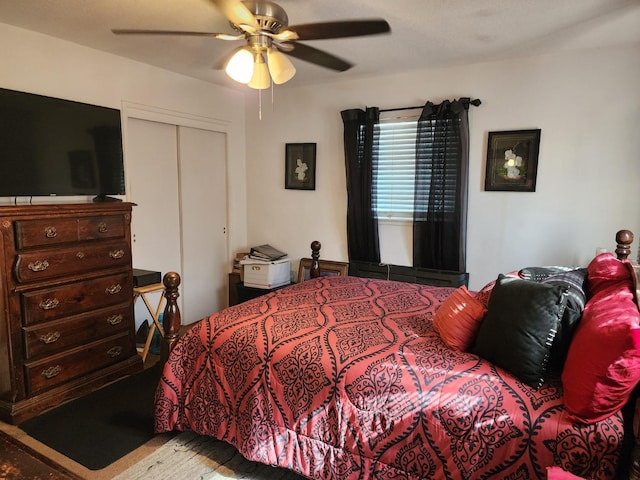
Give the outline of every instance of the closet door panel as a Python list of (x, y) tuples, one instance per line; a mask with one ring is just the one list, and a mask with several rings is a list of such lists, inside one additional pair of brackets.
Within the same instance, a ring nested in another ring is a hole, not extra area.
[[(160, 271), (163, 275), (169, 271), (181, 271), (181, 249), (176, 125), (128, 117), (125, 148), (126, 172), (129, 187), (128, 198), (137, 205), (133, 209), (131, 226), (132, 234), (132, 255), (134, 268)], [(145, 319), (152, 321), (142, 301), (137, 301), (135, 306), (137, 326)], [(160, 296), (160, 292), (150, 294), (149, 299), (155, 305)], [(182, 298), (179, 305), (182, 309)]]
[(183, 299), (182, 324), (192, 323), (220, 310), (226, 306), (226, 276), (229, 259), (227, 241), (226, 139), (225, 133), (180, 126), (178, 130), (178, 149), (180, 181), (180, 211), (182, 226), (182, 261), (183, 285), (181, 292)]

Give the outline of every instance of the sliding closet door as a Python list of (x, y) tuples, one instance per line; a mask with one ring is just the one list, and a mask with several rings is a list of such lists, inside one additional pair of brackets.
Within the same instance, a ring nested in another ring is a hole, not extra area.
[[(227, 242), (226, 133), (130, 117), (127, 122), (126, 147), (126, 173), (130, 187), (128, 197), (136, 205), (132, 219), (133, 267), (163, 272), (178, 271), (182, 278), (179, 301), (183, 325), (193, 323), (225, 307), (228, 264), (229, 260)], [(143, 302), (136, 306), (136, 325), (148, 317)], [(150, 299), (153, 304), (160, 298), (158, 294)]]
[(126, 143), (126, 172), (129, 186), (128, 199), (136, 204), (132, 214), (132, 251), (134, 268), (159, 271), (164, 275), (167, 271), (181, 271), (181, 251), (177, 149), (176, 126), (158, 122), (129, 118), (127, 122)]
[(178, 148), (180, 175), (180, 202), (182, 229), (183, 285), (182, 291), (183, 301), (183, 323), (191, 323), (226, 307), (226, 275), (228, 262), (227, 245), (226, 135), (223, 133), (181, 126), (178, 129)]

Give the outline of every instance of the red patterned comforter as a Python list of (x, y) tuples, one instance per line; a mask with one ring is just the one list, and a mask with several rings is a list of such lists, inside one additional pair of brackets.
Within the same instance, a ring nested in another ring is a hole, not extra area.
[(156, 396), (155, 431), (190, 430), (232, 443), (248, 459), (291, 469), (313, 479), (532, 479), (545, 477), (545, 466), (558, 465), (583, 477), (603, 479), (613, 477), (623, 433), (622, 415), (616, 415), (597, 425), (579, 425), (568, 422), (563, 405), (560, 379), (552, 379), (536, 391), (475, 355), (449, 350), (432, 329), (432, 316), (452, 289), (353, 277), (324, 277), (294, 285), (226, 309), (198, 323), (177, 343), (165, 368)]

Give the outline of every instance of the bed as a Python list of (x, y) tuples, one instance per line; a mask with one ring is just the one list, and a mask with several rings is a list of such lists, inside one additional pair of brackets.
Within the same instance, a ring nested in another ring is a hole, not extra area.
[[(617, 258), (610, 254), (597, 265), (585, 268), (594, 285), (582, 313), (590, 319), (578, 318), (558, 370), (550, 367), (559, 344), (549, 345), (559, 334), (536, 345), (545, 355), (506, 336), (513, 310), (515, 286), (525, 292), (517, 307), (550, 290), (542, 280), (523, 277), (523, 271), (500, 277), (479, 292), (465, 292), (481, 311), (467, 345), (444, 327), (451, 318), (450, 303), (466, 290), (345, 276), (321, 276), (318, 270), (318, 249), (313, 251), (312, 278), (221, 311), (199, 322), (179, 338), (180, 312), (176, 304), (180, 276), (173, 272), (164, 276), (167, 303), (164, 314), (166, 361), (156, 394), (155, 432), (190, 430), (228, 442), (249, 460), (286, 468), (312, 479), (519, 479), (552, 478), (639, 478), (634, 453), (633, 421), (637, 383), (640, 372), (636, 273), (627, 259), (634, 236), (627, 230), (616, 233)], [(560, 330), (568, 310), (567, 287), (554, 290), (557, 300), (530, 307), (521, 322), (545, 323), (547, 329)], [(627, 323), (616, 333), (619, 346), (599, 330), (589, 332), (586, 326), (604, 310)], [(604, 386), (593, 380), (589, 362), (605, 362), (612, 373)], [(614, 269), (619, 278), (599, 286), (598, 271), (608, 277)], [(508, 313), (493, 313), (501, 298)], [(608, 351), (605, 360), (592, 352)], [(619, 355), (611, 358), (616, 347), (622, 348)], [(524, 366), (514, 365), (529, 355)], [(601, 392), (597, 402), (593, 398), (594, 392)], [(608, 307), (615, 296), (615, 308)]]

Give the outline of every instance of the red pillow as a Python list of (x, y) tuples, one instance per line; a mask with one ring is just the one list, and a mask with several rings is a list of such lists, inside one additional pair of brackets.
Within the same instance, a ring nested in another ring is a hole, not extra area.
[(470, 347), (474, 340), (481, 322), (487, 310), (482, 303), (475, 299), (465, 286), (461, 286), (452, 293), (442, 304), (436, 312), (433, 322), (434, 329), (439, 333), (443, 341), (450, 347), (459, 351), (465, 351)]
[(627, 401), (636, 384), (640, 381), (640, 351), (637, 347), (638, 329), (640, 325), (640, 314), (633, 298), (632, 279), (627, 261), (621, 262), (610, 254), (602, 254), (595, 258), (588, 267), (591, 297), (585, 307), (583, 315), (571, 343), (562, 375), (564, 390), (564, 402), (571, 420), (591, 424), (606, 418), (619, 410)]
[(546, 468), (547, 472), (547, 480), (584, 480), (584, 478), (573, 474), (564, 470), (561, 467), (554, 466)]
[[(485, 308), (488, 308), (489, 300), (493, 289), (496, 283), (496, 280), (493, 280), (485, 285), (480, 291), (478, 291), (475, 297), (479, 302), (483, 304)], [(504, 275), (508, 277), (520, 278), (518, 271), (512, 271)]]

